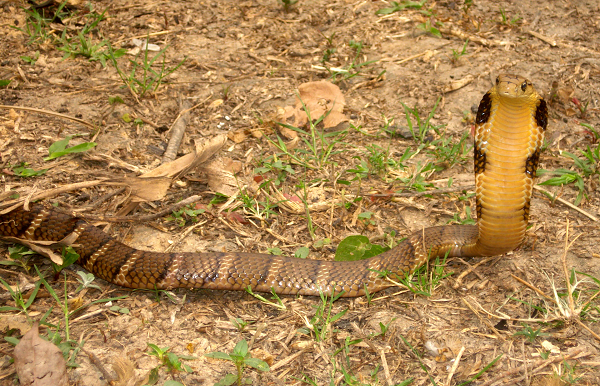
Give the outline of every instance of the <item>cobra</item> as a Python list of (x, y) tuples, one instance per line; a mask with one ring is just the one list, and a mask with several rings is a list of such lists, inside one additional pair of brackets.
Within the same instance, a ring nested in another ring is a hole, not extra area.
[(458, 225), (431, 227), (414, 233), (394, 248), (370, 259), (347, 262), (291, 258), (255, 253), (162, 253), (133, 249), (86, 222), (36, 203), (28, 211), (20, 208), (0, 216), (0, 235), (35, 240), (61, 240), (70, 235), (75, 237), (79, 256), (78, 264), (102, 279), (123, 287), (152, 289), (203, 288), (226, 290), (242, 290), (250, 287), (255, 291), (312, 295), (339, 293), (343, 291), (342, 296), (353, 297), (376, 292), (390, 286), (389, 282), (382, 277), (381, 272), (402, 275), (412, 272), (434, 257), (451, 256), (485, 256), (502, 254), (512, 250), (523, 243), (528, 222), (534, 177), (547, 124), (547, 105), (527, 79), (514, 75), (499, 75), (495, 84), (482, 98), (477, 112), (474, 145), (474, 165), (476, 188), (477, 225)]

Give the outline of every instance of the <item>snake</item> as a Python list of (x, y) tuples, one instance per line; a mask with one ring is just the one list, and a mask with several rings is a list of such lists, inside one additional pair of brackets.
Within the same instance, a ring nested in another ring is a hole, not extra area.
[(29, 240), (59, 241), (69, 237), (79, 257), (76, 263), (98, 277), (119, 286), (138, 289), (202, 288), (220, 290), (245, 290), (318, 296), (322, 294), (355, 297), (374, 293), (392, 285), (388, 277), (409, 275), (435, 257), (472, 257), (501, 255), (513, 250), (523, 243), (528, 224), (533, 184), (548, 121), (548, 111), (546, 103), (528, 79), (518, 75), (501, 74), (497, 77), (495, 83), (481, 100), (475, 119), (474, 142), (474, 166), (477, 225), (449, 225), (429, 227), (413, 233), (393, 248), (370, 258), (354, 261), (335, 261), (308, 259), (247, 252), (154, 252), (132, 248), (84, 220), (40, 203), (20, 207), (0, 216), (0, 236)]

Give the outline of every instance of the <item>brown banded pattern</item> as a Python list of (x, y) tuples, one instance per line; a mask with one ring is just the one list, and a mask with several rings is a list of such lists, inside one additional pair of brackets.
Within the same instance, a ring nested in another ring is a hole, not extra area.
[(547, 124), (547, 105), (527, 79), (513, 75), (499, 75), (495, 84), (482, 98), (476, 118), (474, 163), (478, 225), (464, 225), (432, 227), (418, 231), (394, 248), (370, 259), (360, 261), (340, 262), (290, 258), (255, 253), (161, 253), (137, 250), (122, 243), (90, 224), (39, 204), (34, 204), (29, 212), (21, 208), (0, 216), (0, 235), (30, 239), (59, 241), (70, 235), (76, 238), (75, 245), (80, 257), (78, 263), (98, 277), (118, 285), (131, 288), (170, 289), (179, 287), (242, 290), (249, 286), (255, 291), (313, 295), (344, 291), (343, 296), (359, 296), (365, 293), (365, 286), (371, 294), (390, 285), (379, 274), (383, 272), (401, 275), (412, 272), (432, 257), (455, 256), (498, 255), (514, 249), (522, 243), (527, 225), (534, 177)]

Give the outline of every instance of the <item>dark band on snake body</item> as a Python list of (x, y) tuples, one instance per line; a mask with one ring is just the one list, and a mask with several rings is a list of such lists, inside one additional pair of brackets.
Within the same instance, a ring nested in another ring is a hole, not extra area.
[(547, 105), (526, 79), (512, 75), (500, 75), (495, 85), (482, 98), (476, 118), (474, 160), (478, 225), (437, 226), (419, 230), (392, 249), (366, 260), (341, 262), (291, 258), (253, 253), (161, 253), (138, 250), (124, 244), (94, 226), (39, 204), (33, 204), (30, 212), (21, 207), (0, 217), (0, 236), (59, 241), (70, 235), (77, 236), (75, 247), (80, 256), (78, 263), (98, 277), (124, 287), (153, 289), (198, 288), (242, 290), (249, 286), (255, 291), (313, 295), (343, 291), (343, 296), (359, 296), (365, 293), (365, 286), (371, 294), (392, 285), (382, 279), (377, 271), (384, 271), (402, 276), (413, 271), (433, 257), (456, 256), (482, 256), (502, 254), (519, 246), (523, 241), (527, 227), (533, 183), (547, 122)]
[(490, 117), (492, 102), (490, 93), (488, 91), (483, 97), (479, 105), (475, 121), (477, 125), (481, 125), (487, 123)]
[(544, 99), (540, 99), (538, 103), (536, 108), (535, 117), (537, 125), (543, 129), (545, 131), (547, 127), (548, 117), (548, 112), (547, 105)]

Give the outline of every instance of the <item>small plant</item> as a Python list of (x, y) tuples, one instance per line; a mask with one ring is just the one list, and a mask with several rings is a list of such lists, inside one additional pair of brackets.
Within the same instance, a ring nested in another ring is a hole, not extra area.
[(26, 162), (21, 162), (19, 166), (12, 167), (12, 171), (17, 175), (21, 177), (34, 177), (42, 175), (46, 173), (48, 169), (46, 169), (36, 170), (26, 167), (30, 165)]
[(166, 220), (175, 222), (179, 227), (184, 227), (189, 219), (193, 222), (199, 222), (198, 214), (199, 215), (205, 212), (205, 209), (196, 209), (195, 204), (191, 204), (186, 207), (184, 207), (176, 211), (173, 211), (171, 215), (166, 217)]
[(68, 142), (77, 135), (69, 135), (64, 139), (53, 143), (49, 148), (49, 156), (43, 159), (44, 161), (48, 161), (65, 155), (79, 153), (87, 151), (95, 147), (97, 143), (93, 142), (86, 142), (67, 148)]
[(23, 312), (29, 320), (29, 313), (28, 315), (29, 308), (35, 299), (39, 290), (41, 283), (40, 281), (36, 282), (35, 287), (33, 291), (29, 296), (27, 300), (23, 297), (23, 294), (20, 289), (18, 285), (13, 289), (7, 282), (0, 278), (0, 282), (10, 294), (11, 297), (15, 303), (15, 307), (7, 306), (0, 306), (0, 312), (14, 311)]
[(234, 348), (232, 353), (216, 352), (206, 354), (204, 355), (210, 358), (219, 359), (232, 362), (236, 367), (236, 374), (227, 374), (225, 377), (215, 384), (215, 386), (227, 386), (235, 384), (239, 385), (246, 384), (247, 379), (243, 379), (243, 373), (246, 367), (249, 366), (263, 372), (270, 371), (268, 364), (260, 359), (252, 357), (248, 350), (248, 345), (246, 340), (241, 340)]
[(302, 135), (301, 139), (307, 149), (298, 148), (293, 151), (289, 150), (282, 139), (278, 136), (276, 142), (265, 136), (266, 139), (276, 148), (284, 154), (304, 167), (311, 169), (319, 169), (330, 163), (330, 157), (343, 151), (337, 148), (344, 144), (343, 140), (347, 135), (349, 131), (345, 130), (334, 132), (326, 132), (317, 128), (317, 125), (325, 118), (326, 114), (313, 121), (309, 110), (302, 101), (303, 108), (307, 115), (309, 127), (308, 131), (283, 123), (277, 124), (297, 132)]
[(147, 344), (151, 351), (146, 354), (148, 355), (157, 357), (161, 362), (153, 371), (158, 371), (162, 366), (166, 367), (168, 372), (175, 372), (184, 371), (188, 373), (192, 373), (193, 371), (190, 366), (186, 364), (181, 362), (181, 360), (193, 360), (197, 359), (196, 357), (184, 355), (178, 355), (169, 351), (171, 349), (167, 347), (161, 348), (155, 344), (147, 343)]
[[(340, 312), (332, 316), (333, 303), (343, 294), (343, 292), (329, 296), (320, 291), (319, 292), (321, 303), (318, 305), (313, 306), (315, 309), (315, 314), (309, 322), (305, 316), (304, 320), (306, 327), (298, 329), (299, 332), (305, 334), (313, 334), (316, 342), (320, 342), (325, 341), (331, 333), (336, 331), (332, 329), (331, 325), (346, 314), (348, 310), (347, 308)], [(331, 288), (336, 288), (333, 284)]]
[(31, 256), (37, 253), (22, 245), (18, 245), (13, 247), (8, 247), (9, 259), (0, 261), (0, 265), (11, 266), (17, 266), (22, 268), (28, 272), (30, 268), (28, 261)]
[[(162, 49), (151, 58), (149, 56), (149, 51), (145, 45), (143, 49), (143, 57), (140, 63), (138, 61), (140, 53), (133, 59), (128, 59), (132, 66), (131, 72), (127, 73), (120, 67), (116, 59), (118, 58), (118, 50), (115, 52), (109, 43), (109, 57), (123, 82), (133, 95), (142, 97), (149, 93), (155, 93), (164, 81), (164, 79), (174, 72), (183, 64), (187, 57), (185, 57), (175, 66), (171, 68), (167, 68), (166, 63), (166, 51), (169, 45)], [(155, 63), (161, 56), (163, 58), (159, 70), (155, 70), (153, 67)]]
[(370, 338), (380, 337), (382, 341), (383, 340), (385, 339), (385, 334), (387, 333), (392, 322), (393, 322), (398, 318), (393, 318), (386, 324), (381, 323), (383, 322), (379, 322), (380, 332), (371, 334), (369, 337)]
[(408, 127), (415, 141), (421, 144), (431, 141), (426, 141), (427, 135), (430, 131), (440, 132), (438, 131), (446, 125), (440, 125), (436, 126), (431, 124), (430, 122), (434, 115), (439, 103), (441, 100), (441, 95), (435, 103), (431, 111), (425, 119), (422, 119), (417, 108), (409, 108), (405, 103), (401, 102), (404, 107)]
[(461, 57), (465, 55), (467, 51), (467, 47), (469, 42), (468, 38), (463, 45), (462, 50), (458, 50), (452, 49), (452, 57), (451, 59), (453, 64), (457, 64), (460, 58)]
[(297, 0), (277, 0), (283, 5), (285, 13), (288, 13), (293, 5), (294, 5), (299, 1)]
[(63, 269), (68, 267), (75, 263), (80, 257), (78, 253), (70, 246), (63, 246), (61, 253), (63, 261), (61, 265), (51, 262), (53, 269), (56, 274), (60, 273)]
[(391, 7), (379, 9), (376, 13), (378, 15), (385, 15), (401, 11), (408, 8), (419, 9), (423, 7), (427, 0), (417, 1), (407, 1), (405, 0), (400, 3), (393, 1), (390, 3)]
[(448, 169), (457, 164), (463, 164), (470, 158), (469, 155), (472, 145), (468, 142), (469, 132), (464, 132), (459, 141), (455, 142), (452, 137), (444, 133), (440, 132), (439, 127), (434, 127), (434, 130), (439, 137), (439, 138), (431, 142), (429, 148), (428, 153), (434, 156), (436, 160), (435, 166), (437, 171)]
[(398, 286), (402, 286), (408, 289), (415, 294), (427, 297), (431, 297), (436, 289), (440, 285), (442, 280), (452, 275), (453, 271), (444, 275), (444, 268), (448, 253), (441, 260), (437, 256), (428, 274), (429, 263), (420, 267), (414, 272), (410, 274), (405, 273), (403, 278), (397, 275), (392, 275), (388, 272), (378, 272), (382, 277), (386, 277), (389, 281)]
[[(361, 74), (360, 69), (373, 63), (376, 62), (375, 60), (363, 62), (359, 62), (360, 55), (362, 51), (363, 47), (363, 43), (352, 40), (350, 40), (348, 45), (354, 52), (354, 57), (351, 63), (345, 68), (335, 68), (333, 67), (327, 68), (331, 76), (332, 81), (335, 83), (342, 81), (348, 80)], [(327, 61), (329, 58), (326, 53), (323, 58), (324, 59), (327, 55)], [(335, 50), (330, 52), (332, 53), (336, 51)], [(326, 61), (323, 59), (323, 63)]]
[(273, 209), (277, 207), (277, 203), (271, 203), (268, 196), (266, 197), (265, 201), (258, 201), (245, 189), (241, 189), (238, 195), (244, 207), (245, 211), (249, 212), (253, 217), (259, 220), (263, 221), (267, 220), (276, 213)]
[(253, 292), (251, 286), (249, 286), (245, 288), (245, 289), (247, 293), (259, 300), (263, 303), (270, 306), (274, 307), (281, 311), (283, 311), (287, 310), (287, 308), (280, 298), (275, 292), (273, 288), (271, 288), (272, 299), (276, 301), (274, 302), (268, 301), (266, 298), (259, 294)]
[(452, 219), (448, 221), (448, 224), (453, 224), (470, 225), (474, 225), (476, 224), (476, 220), (472, 218), (471, 213), (471, 209), (468, 205), (465, 208), (465, 219), (461, 218), (460, 213), (455, 213)]
[(60, 20), (67, 14), (63, 10), (68, 1), (64, 0), (57, 8), (51, 18), (46, 17), (40, 13), (38, 9), (34, 8), (24, 10), (27, 14), (26, 24), (24, 28), (20, 28), (15, 26), (9, 26), (12, 28), (22, 32), (29, 37), (28, 44), (34, 44), (32, 43), (42, 44), (50, 40), (54, 40), (55, 38), (50, 31), (52, 30), (50, 24), (56, 20)]
[(536, 330), (535, 330), (525, 323), (522, 323), (523, 329), (522, 329), (518, 331), (513, 334), (515, 336), (522, 336), (526, 338), (530, 343), (533, 343), (538, 337), (547, 336), (548, 336), (548, 334), (541, 331), (543, 327), (544, 326), (540, 326), (540, 328)]
[(250, 323), (251, 322), (244, 321), (243, 319), (239, 318), (231, 318), (230, 321), (233, 326), (238, 329), (239, 332), (243, 332)]
[(539, 184), (540, 185), (560, 186), (573, 183), (579, 191), (574, 203), (575, 205), (579, 205), (584, 197), (588, 197), (586, 192), (585, 179), (597, 176), (600, 182), (600, 146), (597, 146), (593, 149), (588, 146), (586, 150), (580, 150), (581, 158), (572, 153), (563, 150), (560, 154), (572, 159), (575, 167), (580, 171), (571, 170), (562, 168), (551, 171), (540, 169), (537, 171), (539, 175), (547, 174), (557, 175)]
[(35, 65), (35, 64), (38, 59), (40, 55), (40, 51), (36, 51), (32, 57), (28, 56), (20, 56), (21, 59), (25, 62), (31, 65)]
[(510, 20), (505, 11), (501, 6), (499, 9), (501, 17), (501, 24), (512, 26), (516, 25), (522, 18), (517, 16), (516, 16), (511, 19)]
[(83, 271), (76, 271), (80, 278), (77, 278), (77, 280), (80, 284), (80, 286), (75, 290), (75, 294), (86, 288), (93, 288), (101, 291), (101, 288), (97, 285), (92, 282), (95, 280), (95, 276), (91, 273), (87, 273)]
[(441, 23), (441, 22), (431, 20), (434, 18), (432, 18), (422, 23), (418, 24), (417, 27), (425, 31), (436, 37), (441, 38), (442, 36), (440, 30), (436, 27), (442, 24)]

